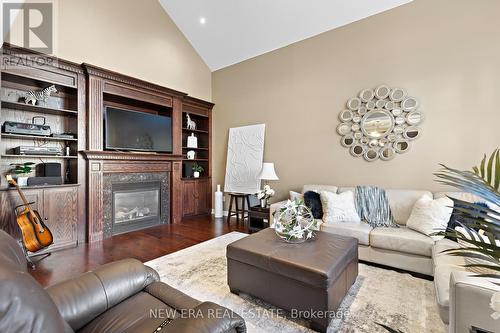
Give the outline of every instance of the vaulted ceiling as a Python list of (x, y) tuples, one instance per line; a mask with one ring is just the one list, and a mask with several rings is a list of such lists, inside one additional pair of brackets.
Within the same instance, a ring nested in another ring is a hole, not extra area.
[(160, 0), (162, 6), (210, 68), (214, 71), (327, 31), (407, 3), (413, 0)]

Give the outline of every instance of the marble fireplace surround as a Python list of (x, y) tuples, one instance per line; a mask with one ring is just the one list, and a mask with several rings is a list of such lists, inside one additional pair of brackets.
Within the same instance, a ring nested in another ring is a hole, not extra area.
[(160, 182), (160, 213), (159, 220), (160, 224), (166, 224), (170, 222), (170, 172), (143, 172), (139, 173), (103, 173), (103, 237), (106, 238), (113, 236), (113, 185), (118, 184), (142, 183), (151, 182)]
[(87, 200), (88, 214), (87, 233), (89, 242), (99, 241), (112, 236), (111, 226), (111, 185), (114, 182), (161, 181), (161, 202), (162, 209), (161, 223), (177, 223), (180, 219), (179, 215), (181, 202), (179, 196), (172, 195), (180, 190), (182, 156), (155, 154), (126, 153), (105, 151), (83, 151), (82, 154), (87, 161), (88, 202)]

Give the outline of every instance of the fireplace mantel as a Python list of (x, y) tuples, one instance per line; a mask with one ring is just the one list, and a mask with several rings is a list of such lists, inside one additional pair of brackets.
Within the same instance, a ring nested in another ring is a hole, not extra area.
[(141, 153), (127, 152), (105, 151), (100, 151), (86, 150), (81, 152), (86, 160), (114, 160), (141, 161), (178, 161), (182, 160), (182, 155), (165, 154), (155, 153)]

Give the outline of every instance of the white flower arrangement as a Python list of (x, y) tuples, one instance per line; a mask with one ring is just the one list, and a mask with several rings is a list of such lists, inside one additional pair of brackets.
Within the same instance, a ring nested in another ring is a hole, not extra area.
[(305, 205), (303, 201), (299, 199), (292, 200), (288, 200), (285, 205), (274, 213), (274, 227), (278, 236), (288, 242), (293, 242), (298, 243), (314, 237), (314, 230), (318, 230), (318, 225), (312, 214), (310, 208)]
[(274, 196), (275, 192), (269, 185), (265, 185), (263, 189), (258, 192), (257, 193), (257, 198), (261, 200), (267, 200), (273, 196)]

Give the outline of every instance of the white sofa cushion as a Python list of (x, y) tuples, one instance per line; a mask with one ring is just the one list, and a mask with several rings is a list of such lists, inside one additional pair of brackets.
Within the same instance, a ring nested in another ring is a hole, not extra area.
[(428, 191), (416, 190), (386, 189), (386, 193), (393, 216), (396, 223), (400, 225), (406, 225), (406, 223), (411, 214), (414, 205), (423, 195), (427, 195), (432, 198), (433, 197), (432, 193)]
[(439, 240), (445, 237), (441, 235), (432, 235), (435, 233), (441, 231), (445, 231), (453, 210), (453, 201), (446, 197), (435, 199), (424, 194), (415, 204), (413, 208), (410, 216), (406, 224), (408, 228), (412, 229), (428, 236), (435, 240)]
[(361, 221), (356, 209), (354, 201), (354, 193), (349, 191), (339, 194), (334, 193), (327, 191), (321, 191), (320, 196), (323, 212), (323, 221), (326, 223), (356, 222)]
[(400, 228), (376, 228), (371, 231), (370, 236), (370, 246), (378, 248), (413, 254), (431, 257), (432, 253), (432, 248), (435, 242), (429, 237), (420, 233), (405, 227)]
[(366, 223), (362, 222), (343, 222), (341, 223), (325, 223), (321, 225), (321, 230), (330, 233), (343, 236), (353, 237), (358, 239), (360, 245), (369, 245), (370, 232), (373, 228)]
[[(400, 225), (405, 225), (411, 213), (411, 211), (415, 203), (422, 195), (426, 194), (431, 197), (433, 196), (430, 191), (416, 190), (388, 189), (385, 189), (386, 193), (393, 217), (395, 222)], [(348, 191), (355, 191), (355, 187), (338, 187), (338, 193), (342, 193)]]
[(339, 187), (338, 189), (338, 193), (343, 193), (349, 191), (351, 191), (355, 193), (356, 189), (356, 187)]
[(451, 192), (435, 192), (434, 194), (434, 198), (436, 199), (445, 197), (449, 197), (469, 202), (481, 202), (485, 201), (483, 200), (479, 197), (473, 194), (465, 192), (459, 192), (453, 191)]
[(449, 197), (451, 198), (473, 203), (479, 202), (486, 203), (490, 209), (491, 209), (499, 213), (500, 213), (500, 207), (495, 205), (491, 202), (487, 202), (483, 199), (476, 195), (470, 193), (464, 192), (438, 192), (434, 193), (434, 198)]
[(445, 264), (458, 266), (464, 263), (464, 258), (457, 256), (453, 256), (449, 254), (441, 252), (451, 249), (455, 249), (460, 248), (460, 245), (456, 242), (446, 238), (435, 242), (432, 252), (433, 263), (434, 267)]
[(298, 192), (293, 191), (289, 191), (289, 199), (293, 201), (296, 199), (303, 200), (303, 194)]
[(464, 257), (454, 256), (441, 252), (450, 249), (460, 248), (458, 243), (446, 238), (436, 242), (433, 248), (434, 282), (435, 292), (440, 316), (444, 323), (449, 323), (449, 303), (450, 279), (452, 271), (463, 271), (466, 269), (461, 266), (465, 264)]
[(459, 269), (459, 267), (455, 267), (451, 265), (440, 265), (434, 268), (434, 285), (436, 297), (436, 301), (438, 305), (439, 314), (444, 323), (447, 324), (449, 323), (449, 288), (451, 272), (454, 270)]
[(317, 185), (313, 184), (311, 185), (303, 185), (302, 192), (303, 194), (307, 192), (307, 191), (311, 191), (318, 192), (318, 193), (322, 191), (328, 191), (333, 193), (337, 193), (338, 186), (328, 185)]

